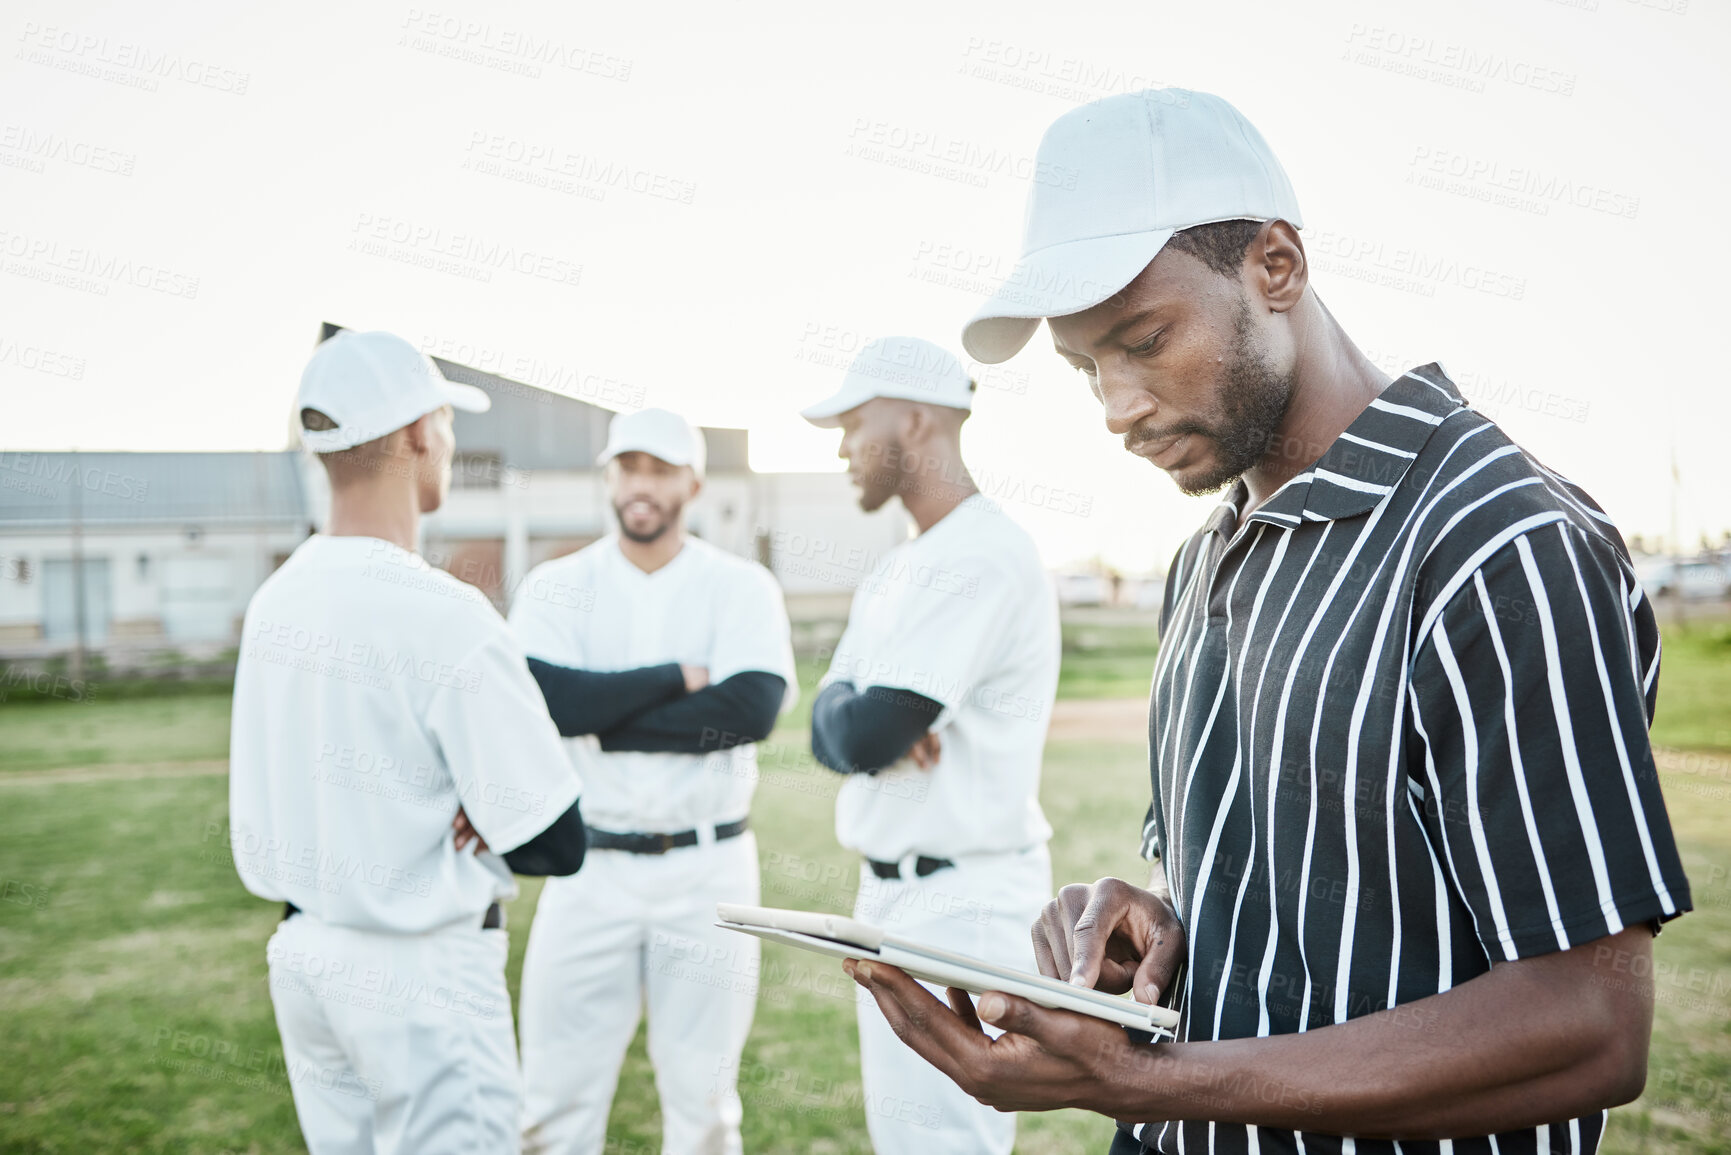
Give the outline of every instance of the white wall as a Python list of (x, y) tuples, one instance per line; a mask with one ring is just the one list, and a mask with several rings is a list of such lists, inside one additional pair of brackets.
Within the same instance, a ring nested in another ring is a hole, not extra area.
[[(758, 532), (768, 532), (777, 574), (789, 592), (830, 592), (850, 590), (858, 575), (845, 572), (848, 557), (879, 554), (907, 538), (907, 519), (898, 508), (869, 515), (862, 512), (845, 474), (768, 473), (712, 476), (688, 513), (690, 528), (707, 541), (742, 556), (756, 559)], [(441, 509), (423, 520), (422, 547), (435, 556), (452, 542), (467, 539), (506, 539), (506, 584), (522, 575), (513, 571), (513, 533), (532, 539), (602, 536), (614, 528), (604, 484), (598, 472), (538, 472), (526, 477), (506, 477), (496, 489), (454, 489)]]
[[(235, 626), (254, 590), (272, 570), (274, 555), (291, 552), (305, 535), (293, 530), (204, 530), (195, 537), (180, 529), (111, 531), (99, 529), (85, 532), (82, 553), (86, 559), (108, 559), (111, 639), (160, 637), (170, 641), (216, 640), (214, 623), (222, 624), (221, 637), (234, 638)], [(40, 634), (44, 608), (44, 561), (72, 557), (71, 534), (14, 532), (0, 536), (0, 630), (14, 643)]]
[(881, 555), (909, 538), (910, 520), (896, 501), (870, 515), (859, 509), (856, 493), (845, 473), (772, 473), (759, 475), (765, 486), (754, 527), (769, 532), (771, 566), (786, 592), (802, 594), (849, 594)]

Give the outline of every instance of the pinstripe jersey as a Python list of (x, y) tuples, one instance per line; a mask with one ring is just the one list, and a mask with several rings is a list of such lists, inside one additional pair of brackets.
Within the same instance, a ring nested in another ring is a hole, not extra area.
[[(1420, 999), (1487, 972), (1492, 963), (1556, 952), (1690, 907), (1646, 732), (1656, 698), (1660, 643), (1654, 616), (1613, 525), (1585, 493), (1541, 465), (1466, 403), (1435, 363), (1396, 379), (1315, 463), (1238, 524), (1247, 495), (1242, 481), (1177, 555), (1167, 579), (1150, 711), (1152, 802), (1144, 831), (1144, 855), (1161, 858), (1188, 938), (1188, 960), (1177, 987), (1184, 1039), (1207, 1040), (1307, 1031)], [(1395, 1152), (1396, 1144), (1202, 1122), (1138, 1127), (1142, 1141), (1165, 1152)], [(1453, 1142), (1454, 1153), (1592, 1152), (1603, 1130), (1603, 1113), (1514, 1134)], [(1450, 1149), (1435, 1142), (1404, 1142), (1403, 1155)]]

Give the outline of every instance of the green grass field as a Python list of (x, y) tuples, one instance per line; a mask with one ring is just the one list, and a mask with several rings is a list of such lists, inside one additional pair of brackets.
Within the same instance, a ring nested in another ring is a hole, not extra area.
[[(220, 832), (226, 815), (226, 779), (196, 765), (126, 777), (85, 774), (59, 781), (41, 772), (53, 767), (209, 762), (226, 754), (227, 699), (210, 696), (0, 706), (0, 1144), (5, 1152), (293, 1152), (300, 1142), (267, 993), (263, 949), (278, 913), (241, 890)], [(1655, 945), (1657, 1009), (1648, 1087), (1641, 1101), (1613, 1112), (1607, 1152), (1721, 1152), (1731, 1150), (1731, 659), (1731, 635), (1705, 628), (1669, 639), (1656, 741), (1692, 752), (1664, 775), (1667, 798), (1693, 884), (1696, 912), (1672, 925)], [(789, 968), (795, 980), (763, 993), (741, 1070), (747, 1149), (756, 1152), (866, 1152), (850, 986), (824, 962), (773, 946), (765, 964)], [(1057, 833), (1052, 850), (1059, 883), (1116, 874), (1143, 881), (1133, 847), (1148, 788), (1142, 743), (1119, 740), (1056, 740), (1048, 746), (1044, 799)], [(853, 862), (832, 841), (833, 778), (803, 757), (804, 733), (787, 728), (766, 744), (754, 819), (763, 851), (764, 902), (846, 910), (852, 885), (809, 880), (852, 878)], [(1145, 694), (1152, 639), (1135, 638), (1121, 650), (1100, 639), (1067, 638), (1066, 697), (1113, 689), (1136, 698)], [(631, 1051), (612, 1114), (609, 1153), (658, 1152), (658, 1110), (641, 1036)], [(1019, 1152), (1104, 1152), (1111, 1124), (1080, 1112), (1022, 1116)], [(530, 880), (510, 913), (513, 991), (539, 887)]]

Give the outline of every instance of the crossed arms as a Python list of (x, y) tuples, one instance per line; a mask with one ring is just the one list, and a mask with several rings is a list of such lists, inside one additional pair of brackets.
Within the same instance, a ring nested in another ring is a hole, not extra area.
[[(587, 832), (581, 815), (580, 802), (575, 802), (549, 825), (529, 840), (500, 856), (515, 874), (527, 876), (568, 876), (577, 872), (586, 856)], [(452, 823), (455, 849), (461, 851), (472, 841), (478, 851), (490, 849), (485, 840), (475, 829), (461, 805)]]
[(672, 663), (621, 671), (598, 672), (556, 665), (530, 657), (528, 663), (546, 701), (548, 709), (562, 737), (596, 734), (604, 751), (705, 753), (765, 739), (773, 728), (786, 687), (783, 677), (763, 671), (745, 671), (710, 685), (706, 668)]
[(942, 710), (942, 703), (910, 690), (874, 685), (858, 691), (851, 682), (836, 681), (824, 688), (813, 703), (811, 742), (816, 761), (837, 772), (874, 774), (907, 755), (923, 769), (933, 768), (941, 753), (940, 739), (930, 728)]
[[(529, 657), (528, 664), (546, 702), (548, 711), (562, 737), (598, 734), (603, 751), (704, 753), (764, 739), (773, 727), (786, 685), (781, 677), (761, 671), (747, 671), (710, 686), (706, 669), (672, 663), (617, 672), (596, 672), (560, 666)], [(574, 804), (536, 837), (502, 856), (515, 873), (526, 875), (568, 875), (579, 869), (586, 850), (586, 834), (578, 804)], [(473, 840), (481, 850), (487, 846), (460, 809), (453, 823), (456, 847), (461, 850)]]
[[(747, 671), (710, 686), (705, 668), (672, 664), (615, 672), (596, 672), (555, 665), (531, 658), (527, 661), (561, 737), (596, 734), (604, 751), (703, 753), (763, 739), (773, 727), (786, 685), (781, 677), (764, 672)], [(586, 850), (586, 830), (576, 804), (530, 842), (502, 856), (516, 874), (574, 874)], [(463, 827), (467, 816), (458, 813), (458, 848), (464, 846)]]

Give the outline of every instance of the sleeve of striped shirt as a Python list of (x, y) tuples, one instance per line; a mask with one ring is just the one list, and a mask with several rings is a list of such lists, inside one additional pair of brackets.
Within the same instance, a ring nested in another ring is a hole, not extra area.
[(1152, 801), (1146, 812), (1141, 825), (1140, 856), (1145, 860), (1152, 862), (1162, 858), (1163, 846), (1158, 821)]
[(1517, 537), (1472, 569), (1445, 581), (1446, 602), (1426, 615), (1411, 669), (1411, 707), (1423, 750), (1423, 765), (1408, 768), (1415, 805), (1491, 960), (1504, 961), (1570, 948), (1648, 920), (1672, 918), (1691, 906), (1662, 795), (1647, 734), (1657, 674), (1658, 636), (1651, 609), (1612, 545), (1566, 524), (1552, 524)]

